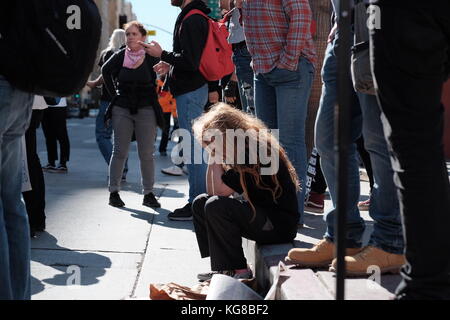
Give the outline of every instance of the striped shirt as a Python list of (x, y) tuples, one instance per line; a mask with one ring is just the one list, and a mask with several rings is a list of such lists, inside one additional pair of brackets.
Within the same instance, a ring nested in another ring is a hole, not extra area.
[(316, 54), (311, 32), (312, 14), (308, 0), (244, 0), (243, 7), (243, 24), (248, 48), (253, 60), (253, 68), (256, 73), (268, 73), (277, 67), (293, 71), (297, 70), (299, 59), (302, 56), (308, 59), (311, 63), (315, 64), (316, 60)]

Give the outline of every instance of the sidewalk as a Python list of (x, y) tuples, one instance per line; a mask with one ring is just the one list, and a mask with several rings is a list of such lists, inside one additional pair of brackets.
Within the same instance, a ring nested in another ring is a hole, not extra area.
[[(186, 204), (188, 187), (186, 176), (174, 177), (161, 174), (160, 169), (171, 165), (170, 157), (162, 157), (156, 152), (156, 181), (155, 192), (163, 208), (155, 210), (142, 206), (142, 196), (140, 190), (140, 173), (135, 142), (130, 150), (129, 171), (121, 196), (126, 204), (125, 209), (113, 208), (108, 205), (107, 176), (107, 167), (97, 147), (95, 136), (95, 121), (91, 118), (67, 120), (71, 145), (71, 157), (68, 174), (45, 173), (47, 209), (47, 230), (32, 241), (32, 299), (147, 299), (149, 294), (149, 284), (174, 282), (186, 286), (193, 286), (197, 283), (196, 274), (210, 270), (209, 260), (200, 258), (192, 222), (174, 222), (167, 219), (167, 213)], [(293, 244), (258, 247), (250, 242), (244, 242), (250, 261), (254, 261), (259, 279), (268, 286), (275, 270), (273, 266), (286, 255), (288, 249), (293, 246), (310, 247), (322, 237), (325, 227), (320, 214), (306, 214), (306, 223)], [(333, 299), (333, 279), (331, 274), (320, 270), (296, 269), (291, 266), (278, 294), (280, 299)], [(347, 287), (349, 291), (348, 298), (373, 299), (374, 295), (368, 295), (366, 279), (349, 279)], [(387, 292), (393, 292), (399, 280), (399, 276), (382, 277), (382, 284), (386, 289), (380, 297), (385, 298)], [(42, 131), (38, 129), (38, 150), (42, 165), (46, 165), (46, 151)], [(367, 224), (366, 238), (371, 231), (373, 222), (365, 211), (363, 216)], [(361, 200), (367, 199), (369, 184), (363, 181)], [(81, 285), (71, 285), (77, 282), (77, 275)], [(328, 199), (326, 206), (331, 206)]]
[[(47, 209), (47, 230), (32, 241), (32, 299), (127, 299), (135, 297), (144, 298), (149, 294), (148, 285), (153, 282), (165, 283), (171, 281), (190, 286), (197, 283), (196, 273), (209, 271), (209, 259), (200, 259), (192, 222), (172, 222), (167, 219), (167, 215), (171, 210), (184, 205), (187, 200), (185, 195), (188, 187), (186, 177), (171, 177), (163, 175), (159, 170), (171, 164), (168, 157), (161, 157), (156, 152), (156, 180), (155, 193), (162, 205), (161, 209), (155, 210), (142, 206), (142, 196), (140, 190), (140, 173), (135, 142), (130, 150), (129, 171), (126, 183), (121, 194), (126, 206), (122, 209), (114, 208), (108, 205), (107, 176), (107, 167), (97, 147), (95, 136), (95, 121), (91, 118), (67, 120), (71, 147), (71, 158), (68, 164), (69, 174), (45, 173)], [(46, 164), (46, 150), (42, 132), (39, 128), (38, 133), (38, 150), (42, 165)], [(80, 286), (66, 285), (76, 283), (76, 275), (80, 274)]]

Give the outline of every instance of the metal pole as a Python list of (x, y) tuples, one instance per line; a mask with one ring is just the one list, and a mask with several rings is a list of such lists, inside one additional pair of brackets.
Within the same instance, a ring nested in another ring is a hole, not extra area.
[(337, 261), (336, 280), (336, 300), (345, 300), (345, 285), (346, 267), (344, 258), (346, 247), (346, 214), (348, 210), (347, 196), (348, 194), (348, 155), (350, 140), (350, 116), (351, 112), (350, 91), (350, 65), (351, 21), (350, 0), (339, 0), (338, 18), (339, 35), (338, 42), (337, 58), (338, 64), (338, 105), (335, 111), (335, 138), (337, 173), (336, 179), (337, 191), (337, 203), (335, 224), (336, 236), (335, 240)]

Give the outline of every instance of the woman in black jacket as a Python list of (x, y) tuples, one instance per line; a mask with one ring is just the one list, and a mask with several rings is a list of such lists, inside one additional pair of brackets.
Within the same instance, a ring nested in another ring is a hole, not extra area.
[(106, 114), (111, 117), (114, 135), (114, 143), (112, 156), (109, 169), (109, 188), (110, 194), (109, 205), (116, 207), (121, 207), (125, 205), (119, 195), (121, 178), (127, 156), (134, 131), (136, 137), (141, 168), (143, 190), (144, 196), (143, 205), (154, 208), (160, 206), (153, 193), (154, 177), (154, 160), (153, 156), (157, 125), (161, 125), (161, 110), (157, 100), (155, 83), (156, 77), (153, 67), (159, 60), (146, 54), (139, 41), (144, 41), (147, 33), (143, 25), (136, 21), (132, 21), (125, 26), (127, 42), (126, 47), (113, 55), (102, 68), (102, 74), (106, 88), (114, 97)]

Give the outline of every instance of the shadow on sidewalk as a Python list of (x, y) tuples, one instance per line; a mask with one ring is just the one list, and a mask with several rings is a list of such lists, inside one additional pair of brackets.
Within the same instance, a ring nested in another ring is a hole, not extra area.
[[(45, 289), (45, 283), (54, 286), (66, 286), (76, 284), (82, 286), (87, 286), (95, 284), (99, 282), (99, 278), (105, 275), (107, 269), (111, 267), (111, 261), (108, 257), (92, 252), (81, 252), (62, 247), (57, 244), (57, 239), (47, 232), (40, 233), (40, 237), (31, 241), (35, 242), (40, 240), (45, 242), (48, 248), (36, 248), (32, 249), (31, 257), (31, 261), (37, 262), (45, 266), (50, 267), (56, 270), (58, 274), (55, 274), (52, 278), (48, 278), (41, 280), (33, 277), (31, 286), (32, 295), (39, 293)], [(43, 274), (47, 274), (51, 272), (43, 270)]]

